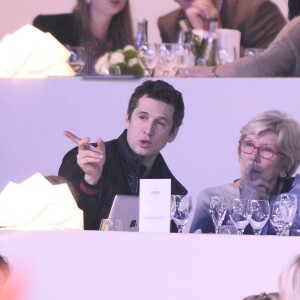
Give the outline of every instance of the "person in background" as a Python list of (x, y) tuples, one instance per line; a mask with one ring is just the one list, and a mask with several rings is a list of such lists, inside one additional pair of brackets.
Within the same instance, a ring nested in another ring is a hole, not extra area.
[(73, 196), (75, 201), (77, 202), (78, 200), (78, 194), (77, 190), (73, 184), (68, 180), (61, 176), (51, 175), (45, 176), (45, 178), (53, 185), (63, 184), (67, 184)]
[[(293, 176), (300, 164), (300, 126), (298, 122), (278, 110), (267, 111), (251, 120), (241, 129), (241, 133), (238, 145), (238, 153), (239, 157), (241, 178), (231, 183), (216, 187), (209, 188), (201, 191), (197, 198), (194, 216), (191, 223), (190, 232), (201, 229), (203, 233), (214, 232), (214, 226), (209, 212), (210, 198), (213, 196), (222, 196), (229, 200), (235, 198), (239, 198), (247, 200), (252, 199), (260, 200), (263, 199), (269, 200), (270, 204), (282, 193), (292, 193), (297, 194), (300, 200), (300, 175)], [(274, 228), (269, 221), (262, 230), (262, 234), (275, 234)], [(300, 214), (297, 214), (291, 229), (300, 228)], [(245, 233), (250, 234), (254, 234), (250, 224), (245, 228)], [(225, 217), (224, 224), (229, 221), (228, 212)]]
[(10, 267), (8, 263), (6, 258), (0, 255), (0, 290), (4, 285), (8, 279), (8, 278), (10, 274)]
[[(171, 194), (186, 195), (187, 190), (174, 176), (169, 169), (160, 152), (165, 146), (176, 138), (184, 117), (184, 106), (182, 94), (169, 84), (160, 80), (154, 81), (148, 80), (136, 88), (129, 101), (125, 124), (126, 128), (118, 138), (104, 143), (100, 137), (95, 144), (90, 144), (90, 138), (80, 138), (69, 132), (64, 134), (79, 146), (66, 153), (59, 170), (59, 175), (71, 181), (78, 190), (79, 194), (78, 206), (84, 211), (84, 228), (88, 230), (99, 230), (101, 220), (108, 217), (115, 196), (119, 194), (128, 195), (139, 195), (139, 182), (140, 178), (159, 179), (171, 179)], [(176, 231), (176, 225), (172, 223), (171, 231)]]
[(279, 280), (279, 293), (262, 293), (259, 295), (248, 296), (242, 300), (300, 300), (300, 255), (295, 256), (285, 267), (280, 275)]
[(77, 3), (72, 13), (67, 14), (45, 15), (39, 15), (33, 20), (33, 25), (44, 32), (50, 32), (61, 44), (72, 46), (84, 46), (86, 51), (87, 58), (84, 73), (87, 74), (95, 74), (94, 65), (97, 59), (107, 51), (113, 51), (122, 48), (127, 45), (134, 45), (133, 31), (131, 17), (129, 0), (120, 0), (116, 1), (106, 0), (77, 0)]
[(206, 20), (210, 18), (217, 18), (219, 28), (235, 29), (241, 31), (241, 48), (267, 48), (287, 22), (276, 4), (268, 0), (253, 0), (249, 1), (241, 0), (175, 0), (182, 7), (165, 15), (158, 18), (158, 26), (160, 31), (162, 42), (177, 43), (181, 29), (182, 20), (186, 20), (187, 26), (191, 29), (206, 29)]
[(297, 255), (284, 269), (279, 279), (279, 288), (280, 300), (300, 300), (300, 255)]
[(288, 0), (289, 12), (289, 18), (290, 22), (282, 29), (276, 38), (265, 51), (252, 57), (244, 57), (232, 63), (212, 67), (200, 66), (196, 66), (191, 68), (186, 72), (185, 77), (300, 77), (300, 40), (299, 36), (300, 26), (300, 7), (299, 0)]

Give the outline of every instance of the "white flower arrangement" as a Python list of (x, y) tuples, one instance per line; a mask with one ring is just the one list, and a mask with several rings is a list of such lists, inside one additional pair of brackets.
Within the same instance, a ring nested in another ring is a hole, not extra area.
[(132, 45), (128, 45), (121, 49), (117, 50), (113, 52), (108, 52), (106, 53), (98, 59), (95, 65), (95, 70), (97, 74), (104, 75), (110, 75), (110, 68), (115, 66), (119, 66), (121, 75), (143, 76), (144, 70), (138, 59), (138, 52)]

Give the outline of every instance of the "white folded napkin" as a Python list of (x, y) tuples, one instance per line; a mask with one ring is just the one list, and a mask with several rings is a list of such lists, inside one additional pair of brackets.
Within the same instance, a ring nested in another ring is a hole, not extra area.
[(42, 78), (52, 76), (74, 76), (75, 74), (73, 70), (68, 63), (70, 52), (49, 33), (45, 33), (41, 31), (33, 26), (28, 24), (22, 27), (12, 34), (7, 34), (0, 42), (0, 77), (17, 78)]
[(9, 182), (0, 195), (0, 227), (4, 229), (18, 229), (22, 230), (43, 229), (83, 229), (83, 212), (78, 208), (73, 196), (67, 184), (52, 185), (45, 177), (38, 173), (27, 179), (20, 184)]

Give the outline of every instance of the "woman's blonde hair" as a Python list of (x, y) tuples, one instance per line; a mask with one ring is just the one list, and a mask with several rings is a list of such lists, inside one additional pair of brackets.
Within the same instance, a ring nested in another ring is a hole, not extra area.
[[(277, 110), (271, 110), (265, 112), (249, 121), (241, 130), (241, 135), (240, 139), (244, 139), (248, 135), (258, 135), (268, 131), (272, 132), (278, 135), (277, 145), (276, 146), (278, 150), (284, 153), (280, 162), (283, 170), (287, 178), (291, 177), (296, 171), (300, 163), (300, 127), (299, 123), (295, 120), (287, 116), (288, 115)], [(240, 146), (238, 150), (240, 152)]]
[(286, 266), (280, 276), (279, 281), (280, 300), (300, 300), (300, 255), (298, 255)]

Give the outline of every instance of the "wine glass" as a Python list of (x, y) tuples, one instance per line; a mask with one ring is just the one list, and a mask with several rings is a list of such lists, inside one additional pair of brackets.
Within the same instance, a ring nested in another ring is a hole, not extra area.
[(278, 236), (284, 235), (284, 223), (282, 215), (281, 210), (280, 200), (276, 200), (272, 202), (270, 210), (270, 220), (276, 232), (276, 235), (280, 235)]
[(176, 52), (178, 61), (178, 66), (177, 64), (178, 69), (178, 73), (183, 75), (187, 73), (188, 71), (188, 67), (193, 66), (194, 64), (195, 59), (191, 49), (191, 44), (176, 44), (175, 47)]
[(226, 214), (227, 210), (227, 202), (225, 197), (213, 196), (212, 196), (210, 200), (210, 205), (209, 212), (211, 215), (215, 228), (215, 233), (218, 234), (221, 226)]
[(114, 226), (113, 221), (109, 219), (103, 218), (101, 221), (99, 229), (101, 231), (114, 231)]
[(296, 215), (297, 207), (297, 195), (295, 194), (281, 194), (280, 197), (280, 205), (281, 213), (284, 224), (284, 235), (289, 235), (289, 231), (290, 227), (293, 223)]
[(184, 228), (192, 211), (192, 199), (190, 195), (171, 195), (173, 196), (175, 200), (176, 206), (175, 215), (174, 213), (173, 219), (177, 226), (179, 234), (180, 233), (182, 233)]
[(170, 210), (170, 219), (172, 220), (175, 214), (176, 210), (176, 199), (175, 195), (171, 195)]
[(263, 228), (267, 222), (270, 216), (270, 208), (269, 201), (267, 200), (251, 200), (252, 211), (253, 211), (250, 221), (251, 226), (254, 230), (254, 234), (256, 235), (260, 235)]
[(153, 71), (156, 65), (157, 61), (156, 51), (155, 44), (144, 44), (139, 48), (138, 55), (140, 63), (143, 65), (145, 72), (145, 76), (147, 77), (151, 77), (153, 73)]
[(219, 230), (219, 234), (236, 234), (238, 233), (236, 227), (233, 225), (221, 225)]
[(238, 198), (232, 199), (230, 205), (229, 214), (230, 218), (237, 229), (238, 233), (239, 234), (243, 234), (245, 227), (249, 224), (252, 214), (252, 210), (250, 202)]
[(69, 63), (72, 68), (76, 73), (76, 74), (80, 74), (83, 70), (85, 65), (86, 59), (86, 52), (85, 47), (81, 46), (73, 47), (66, 45), (67, 49), (70, 51)]
[(161, 71), (163, 76), (166, 77), (174, 76), (176, 73), (178, 69), (178, 57), (175, 49), (175, 44), (169, 43), (164, 43), (162, 44), (156, 44), (156, 51), (158, 59), (158, 65)]

